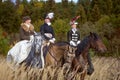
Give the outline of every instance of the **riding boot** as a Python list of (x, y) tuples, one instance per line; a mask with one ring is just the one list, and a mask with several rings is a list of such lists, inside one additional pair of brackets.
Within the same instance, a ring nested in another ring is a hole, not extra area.
[(92, 62), (91, 61), (90, 54), (89, 52), (87, 57), (88, 61), (88, 67), (89, 65), (87, 72), (88, 75), (90, 75), (94, 72), (94, 68)]

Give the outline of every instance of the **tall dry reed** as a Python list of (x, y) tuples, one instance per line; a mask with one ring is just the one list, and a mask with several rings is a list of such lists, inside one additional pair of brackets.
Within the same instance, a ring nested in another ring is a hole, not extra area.
[[(49, 66), (43, 69), (32, 68), (30, 67), (27, 68), (23, 65), (22, 65), (19, 67), (12, 66), (12, 68), (10, 68), (6, 62), (5, 58), (4, 57), (0, 57), (0, 80), (65, 80), (65, 76), (63, 67), (57, 68), (58, 67), (52, 68), (54, 67)], [(93, 62), (95, 70), (95, 72), (90, 76), (86, 76), (86, 79), (84, 80), (120, 80), (120, 59), (118, 58), (106, 58), (104, 57), (100, 58), (96, 57), (98, 58), (93, 58)], [(78, 74), (80, 73), (76, 74), (74, 80), (79, 80), (80, 75)]]

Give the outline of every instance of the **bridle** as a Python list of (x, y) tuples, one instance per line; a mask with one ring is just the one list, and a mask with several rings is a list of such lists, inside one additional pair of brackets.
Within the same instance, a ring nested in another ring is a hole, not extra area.
[[(68, 49), (64, 52), (67, 53), (65, 57), (66, 59), (66, 61), (65, 62), (70, 64), (72, 60), (70, 59), (75, 57), (75, 51), (73, 47), (69, 46), (68, 45)], [(72, 48), (72, 50), (69, 49)]]
[(48, 47), (48, 52), (55, 61), (57, 65), (57, 63), (61, 60), (57, 60), (54, 54), (50, 52), (50, 48), (52, 48), (52, 45), (51, 45), (49, 46)]

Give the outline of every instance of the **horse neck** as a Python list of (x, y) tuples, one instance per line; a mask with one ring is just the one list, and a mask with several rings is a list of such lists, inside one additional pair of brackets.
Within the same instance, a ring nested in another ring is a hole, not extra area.
[(50, 44), (49, 47), (49, 48), (52, 53), (53, 54), (55, 54), (53, 55), (59, 57), (63, 56), (65, 50), (65, 46), (59, 46), (54, 44)]
[(84, 48), (83, 52), (81, 54), (84, 58), (87, 57), (88, 53), (89, 53), (90, 45), (89, 43), (86, 47), (87, 48)]
[(79, 44), (78, 49), (80, 45), (80, 53), (79, 58), (81, 54), (84, 58), (85, 57), (88, 55), (89, 51), (90, 47), (91, 49), (90, 44), (91, 46), (90, 42), (90, 38), (88, 37), (86, 38)]

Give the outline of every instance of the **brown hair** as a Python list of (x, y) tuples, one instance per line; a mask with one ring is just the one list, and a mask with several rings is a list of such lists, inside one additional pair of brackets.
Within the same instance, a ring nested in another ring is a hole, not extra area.
[(23, 17), (23, 22), (27, 21), (25, 20), (30, 20), (32, 19), (28, 16), (24, 16), (26, 17)]

